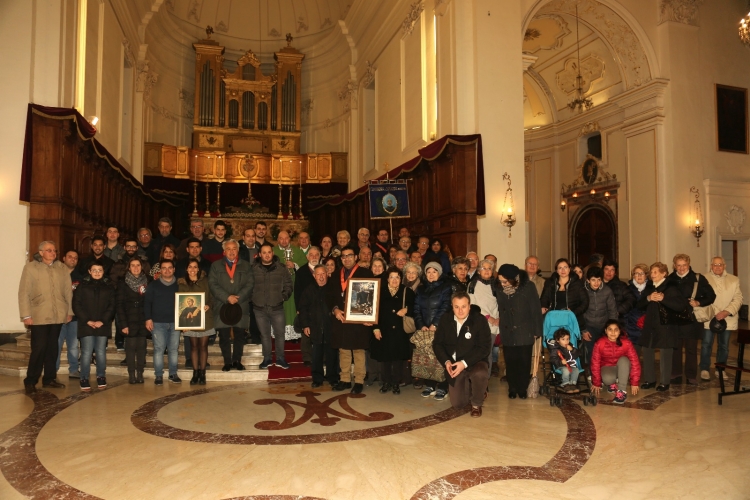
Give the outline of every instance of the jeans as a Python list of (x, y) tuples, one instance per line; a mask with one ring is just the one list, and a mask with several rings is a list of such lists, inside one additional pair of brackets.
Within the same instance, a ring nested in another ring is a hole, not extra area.
[(285, 345), (285, 325), (286, 327), (285, 314), (282, 306), (277, 309), (265, 308), (263, 309), (255, 308), (254, 311), (255, 316), (261, 336), (262, 350), (264, 361), (271, 361), (273, 350), (271, 332), (271, 328), (273, 328), (276, 354), (276, 361), (285, 361), (285, 355), (284, 351)]
[(69, 373), (72, 374), (79, 370), (79, 346), (77, 334), (77, 321), (72, 321), (63, 325), (58, 340), (58, 346), (56, 367), (56, 371), (59, 370), (61, 353), (64, 342), (67, 346), (67, 358), (69, 366)]
[(154, 323), (154, 327), (152, 331), (152, 336), (154, 351), (153, 361), (155, 377), (159, 378), (163, 377), (164, 361), (164, 353), (166, 348), (168, 356), (168, 365), (169, 375), (177, 375), (178, 352), (180, 336), (180, 332), (174, 328), (174, 323)]
[(580, 371), (577, 367), (572, 367), (569, 371), (567, 367), (563, 367), (561, 370), (561, 386), (570, 385), (577, 385), (578, 378)]
[(80, 372), (82, 380), (88, 380), (90, 375), (90, 370), (92, 351), (96, 353), (96, 377), (105, 377), (106, 371), (106, 349), (108, 338), (103, 336), (87, 336), (80, 339), (81, 347), (81, 355)]
[(727, 330), (719, 334), (714, 334), (711, 330), (705, 329), (702, 341), (700, 359), (700, 370), (709, 370), (710, 368), (711, 355), (713, 346), (714, 336), (718, 337), (718, 342), (716, 359), (716, 363), (726, 363), (729, 351), (728, 349), (730, 336), (734, 332)]

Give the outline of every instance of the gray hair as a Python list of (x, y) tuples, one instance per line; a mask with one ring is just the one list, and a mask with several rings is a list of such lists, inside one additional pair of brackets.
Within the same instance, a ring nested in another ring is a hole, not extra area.
[(172, 222), (170, 218), (168, 217), (163, 217), (159, 219), (158, 223), (160, 223), (164, 222), (169, 224), (171, 228), (172, 224)]
[(222, 243), (222, 249), (225, 250), (228, 245), (233, 244), (239, 249), (239, 243), (234, 239), (230, 239), (223, 242)]
[(362, 233), (362, 231), (367, 231), (369, 235), (370, 232), (368, 228), (364, 227), (363, 227), (359, 229), (357, 235), (358, 233), (358, 235)]
[(726, 263), (725, 259), (721, 256), (718, 256), (718, 255), (711, 258), (711, 263), (713, 263), (713, 260), (718, 259), (722, 262), (723, 265), (726, 265)]
[(497, 264), (493, 261), (489, 259), (484, 259), (479, 262), (478, 266), (481, 270), (482, 265), (486, 263), (488, 263), (491, 265), (493, 272), (495, 269), (495, 265)]
[(403, 275), (405, 279), (406, 277), (406, 273), (410, 270), (415, 269), (417, 272), (418, 277), (421, 277), (423, 273), (422, 269), (420, 266), (413, 262), (409, 262), (404, 266), (403, 271)]
[(322, 270), (326, 271), (326, 276), (327, 274), (327, 270), (325, 265), (323, 264), (319, 264), (315, 266), (314, 265), (313, 272), (314, 272), (319, 269), (324, 269)]
[(45, 240), (40, 243), (38, 247), (38, 251), (40, 252), (43, 250), (44, 246), (49, 244), (56, 248), (56, 243), (53, 241), (49, 240)]
[(191, 219), (190, 222), (191, 226), (194, 223), (200, 223), (202, 227), (203, 226), (205, 225), (203, 220), (201, 219)]
[(455, 272), (456, 267), (462, 264), (464, 265), (468, 268), (466, 269), (470, 268), (469, 262), (468, 258), (464, 257), (457, 257), (452, 261), (451, 265), (451, 269)]
[(148, 233), (149, 237), (152, 237), (152, 233), (150, 229), (145, 227), (141, 227), (137, 232), (138, 236), (142, 231), (146, 231)]
[(308, 248), (308, 254), (311, 251), (317, 251), (317, 252), (322, 254), (322, 253), (321, 249), (317, 246), (310, 246), (309, 250)]

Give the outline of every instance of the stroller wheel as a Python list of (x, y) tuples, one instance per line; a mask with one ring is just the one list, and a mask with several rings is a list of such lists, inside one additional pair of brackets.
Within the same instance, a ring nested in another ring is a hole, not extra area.
[(562, 405), (562, 398), (560, 396), (556, 396), (555, 399), (556, 406), (561, 407)]
[(588, 406), (589, 404), (589, 400), (588, 396), (584, 396), (583, 398), (583, 402), (584, 406)]
[(598, 402), (597, 398), (594, 396), (592, 396), (590, 397), (592, 406), (597, 406)]
[(555, 402), (554, 397), (550, 397), (549, 402), (550, 402), (550, 406), (553, 407), (555, 406)]

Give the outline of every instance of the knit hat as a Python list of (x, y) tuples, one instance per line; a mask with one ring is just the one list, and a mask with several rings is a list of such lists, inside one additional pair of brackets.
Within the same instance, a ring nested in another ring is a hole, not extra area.
[(499, 269), (498, 274), (502, 276), (508, 280), (515, 280), (520, 274), (520, 269), (516, 266), (512, 264), (503, 264)]
[(439, 263), (435, 262), (429, 262), (425, 267), (425, 273), (428, 269), (432, 268), (435, 269), (438, 273), (439, 276), (443, 274), (443, 270), (441, 265)]

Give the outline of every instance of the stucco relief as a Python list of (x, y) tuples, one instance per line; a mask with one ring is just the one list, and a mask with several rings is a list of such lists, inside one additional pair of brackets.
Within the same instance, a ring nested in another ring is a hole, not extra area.
[(704, 0), (661, 0), (660, 5), (660, 18), (659, 23), (670, 22), (675, 22), (689, 25), (698, 26), (698, 17), (699, 9)]
[(410, 5), (410, 10), (402, 24), (402, 36), (408, 36), (413, 32), (414, 26), (419, 19), (421, 13), (424, 9), (424, 5), (421, 1), (417, 1)]
[(576, 5), (578, 5), (579, 18), (599, 33), (605, 39), (615, 52), (622, 68), (622, 73), (628, 89), (641, 86), (652, 79), (651, 73), (647, 57), (638, 37), (625, 20), (609, 7), (595, 0), (553, 0), (538, 11), (537, 15), (543, 15), (557, 13), (563, 13), (575, 16)]
[(369, 59), (366, 63), (367, 68), (361, 82), (362, 87), (367, 87), (373, 82), (375, 75), (375, 71)]
[(338, 98), (343, 104), (343, 109), (344, 113), (348, 112), (352, 107), (356, 107), (357, 101), (357, 85), (356, 81), (352, 80), (348, 80), (347, 82), (338, 93)]
[(557, 50), (561, 48), (565, 37), (571, 33), (567, 23), (561, 16), (552, 14), (536, 15), (529, 25), (523, 46), (523, 50), (533, 54), (541, 50)]
[(136, 91), (143, 92), (145, 101), (149, 99), (151, 90), (157, 81), (158, 79), (158, 74), (151, 72), (149, 68), (149, 60), (145, 60), (137, 62)]
[(736, 205), (732, 205), (729, 210), (724, 216), (727, 221), (729, 229), (732, 234), (736, 234), (741, 233), (744, 224), (746, 220), (746, 214), (745, 210), (741, 207)]
[[(580, 73), (582, 77), (581, 85), (583, 93), (589, 93), (594, 82), (602, 79), (604, 75), (605, 65), (604, 61), (594, 54), (588, 54), (580, 61)], [(564, 65), (564, 69), (556, 74), (556, 83), (559, 89), (566, 93), (570, 94), (576, 90), (578, 85), (577, 78), (579, 69), (577, 59), (572, 58), (567, 60)]]

